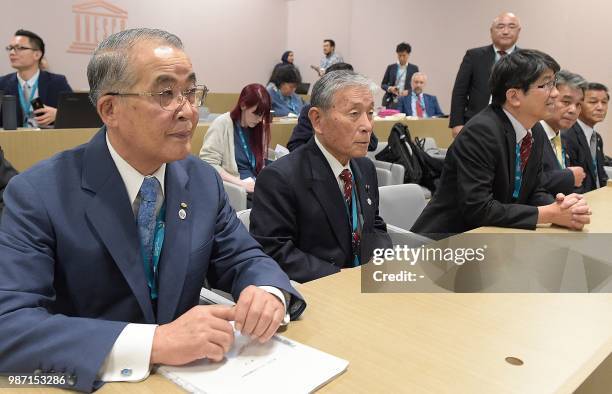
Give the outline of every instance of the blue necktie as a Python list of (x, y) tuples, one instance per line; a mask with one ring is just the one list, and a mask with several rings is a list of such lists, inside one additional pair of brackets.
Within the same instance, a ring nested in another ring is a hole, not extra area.
[(141, 251), (145, 272), (150, 289), (152, 298), (156, 298), (156, 285), (153, 271), (152, 262), (153, 247), (156, 223), (156, 217), (155, 210), (157, 197), (160, 189), (160, 184), (156, 177), (146, 177), (144, 180), (139, 192), (141, 199), (137, 217), (138, 229), (141, 245)]

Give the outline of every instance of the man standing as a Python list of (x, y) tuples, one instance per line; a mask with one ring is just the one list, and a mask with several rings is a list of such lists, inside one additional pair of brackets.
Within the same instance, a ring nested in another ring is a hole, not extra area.
[[(40, 65), (45, 55), (45, 45), (42, 39), (35, 33), (25, 30), (18, 30), (6, 48), (9, 55), (11, 65), (17, 72), (0, 77), (0, 90), (4, 90), (4, 94), (17, 96), (17, 122), (19, 126), (30, 127), (48, 126), (55, 121), (59, 96), (60, 92), (71, 92), (72, 88), (68, 84), (65, 76), (41, 70)], [(45, 107), (34, 111), (31, 101), (39, 97)]]
[(423, 93), (427, 80), (427, 76), (423, 73), (417, 72), (413, 74), (411, 81), (411, 92), (409, 95), (400, 98), (398, 110), (408, 116), (415, 116), (421, 118), (427, 118), (443, 116), (444, 115), (439, 106), (436, 96)]
[(483, 226), (493, 226), (532, 229), (539, 223), (551, 223), (579, 230), (589, 221), (590, 210), (582, 196), (573, 194), (566, 196), (558, 194), (555, 201), (541, 186), (542, 152), (544, 146), (548, 141), (545, 134), (531, 129), (540, 119), (548, 117), (554, 108), (554, 101), (558, 93), (555, 87), (555, 74), (559, 69), (557, 62), (549, 56), (536, 50), (519, 50), (501, 59), (493, 68), (491, 78), (492, 104), (469, 121), (448, 150), (439, 187), (411, 230), (430, 238), (439, 239)]
[(566, 142), (570, 165), (582, 167), (586, 174), (581, 190), (583, 193), (606, 186), (608, 178), (604, 168), (603, 142), (600, 134), (594, 129), (596, 124), (602, 122), (606, 117), (610, 96), (606, 86), (599, 83), (589, 83), (585, 92), (579, 119), (571, 128), (561, 133)]
[(319, 66), (318, 73), (320, 77), (324, 75), (327, 68), (334, 64), (344, 62), (343, 57), (335, 53), (335, 41), (331, 39), (325, 39), (323, 43), (323, 53), (325, 55), (321, 58)]
[(374, 249), (392, 247), (385, 223), (378, 213), (378, 187), (375, 167), (366, 155), (372, 129), (374, 103), (369, 81), (364, 77), (349, 71), (336, 71), (326, 74), (314, 85), (309, 116), (316, 135), (302, 147), (263, 169), (257, 180), (250, 219), (250, 230), (254, 237), (263, 247), (265, 252), (275, 259), (292, 280), (305, 282), (338, 272), (343, 268), (354, 267), (369, 261)]
[[(202, 358), (220, 362), (235, 339), (230, 321), (243, 333), (263, 341), (269, 340), (288, 313), (295, 319), (306, 305), (277, 264), (264, 254), (239, 221), (230, 206), (219, 176), (211, 166), (188, 154), (206, 87), (196, 85), (196, 76), (179, 38), (164, 31), (143, 28), (121, 31), (101, 41), (87, 68), (91, 98), (105, 126), (86, 144), (42, 162), (12, 179), (5, 192), (5, 208), (0, 227), (0, 348), (0, 372), (54, 371), (64, 374), (67, 385), (79, 391), (92, 391), (96, 381), (142, 380), (154, 364), (183, 365)], [(199, 294), (205, 278), (214, 287), (231, 293), (237, 301), (236, 307), (198, 306)]]
[(419, 70), (418, 66), (408, 62), (411, 51), (411, 46), (407, 43), (403, 42), (397, 45), (396, 50), (398, 61), (397, 63), (388, 65), (381, 83), (381, 87), (385, 92), (383, 98), (382, 105), (388, 108), (397, 108), (399, 99), (409, 94), (412, 76)]
[(491, 25), (490, 30), (492, 45), (470, 49), (466, 53), (458, 71), (452, 93), (449, 126), (452, 130), (453, 136), (457, 135), (468, 120), (487, 106), (490, 102), (491, 93), (489, 87), (489, 79), (492, 67), (499, 59), (515, 50), (521, 27), (519, 19), (514, 14), (507, 12), (501, 14), (494, 19)]
[(542, 161), (543, 167), (542, 186), (554, 196), (558, 193), (569, 194), (582, 185), (585, 175), (583, 168), (579, 166), (568, 166), (569, 162), (566, 148), (561, 136), (560, 130), (570, 128), (576, 121), (581, 111), (581, 104), (587, 83), (581, 76), (562, 69), (556, 76), (556, 86), (559, 93), (555, 100), (554, 111), (548, 116), (533, 126), (532, 131), (543, 132), (547, 135), (550, 144), (544, 144)]

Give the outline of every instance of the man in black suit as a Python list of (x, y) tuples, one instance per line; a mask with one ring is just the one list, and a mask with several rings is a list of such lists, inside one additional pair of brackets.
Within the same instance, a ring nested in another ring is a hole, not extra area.
[(305, 282), (338, 272), (343, 268), (353, 267), (368, 262), (375, 248), (388, 248), (392, 246), (385, 223), (378, 213), (378, 188), (375, 166), (365, 157), (372, 132), (374, 103), (368, 79), (349, 71), (338, 71), (326, 74), (314, 85), (309, 116), (316, 134), (306, 145), (266, 167), (258, 176), (250, 219), (250, 230), (254, 237), (263, 247), (265, 252), (277, 261), (290, 278), (299, 282)]
[[(18, 30), (6, 48), (8, 52), (11, 65), (17, 72), (0, 77), (0, 89), (7, 95), (12, 95), (17, 97), (16, 113), (18, 125), (28, 127), (48, 126), (55, 121), (59, 94), (64, 91), (71, 92), (71, 88), (68, 84), (65, 76), (41, 70), (40, 65), (45, 53), (45, 45), (42, 39), (35, 33), (25, 30)], [(37, 110), (33, 109), (31, 101), (36, 98), (40, 98), (45, 107)]]
[(407, 43), (403, 42), (397, 45), (396, 50), (398, 62), (387, 66), (381, 85), (381, 87), (385, 92), (382, 102), (382, 105), (388, 108), (397, 108), (399, 99), (401, 97), (407, 96), (411, 89), (411, 83), (412, 75), (420, 70), (417, 66), (408, 62), (411, 51), (411, 46)]
[(544, 144), (542, 160), (543, 167), (542, 180), (542, 186), (554, 196), (558, 193), (569, 194), (582, 185), (585, 175), (584, 169), (579, 166), (569, 166), (567, 150), (562, 140), (560, 130), (569, 128), (576, 122), (581, 110), (581, 104), (587, 83), (581, 76), (562, 69), (556, 76), (556, 86), (559, 93), (555, 100), (554, 111), (548, 116), (533, 126), (532, 131), (537, 130), (546, 134), (550, 143)]
[(5, 188), (12, 177), (18, 174), (18, 173), (10, 163), (4, 158), (4, 153), (0, 147), (0, 221), (1, 219), (2, 213), (4, 206), (3, 195)]
[(575, 166), (580, 166), (584, 169), (586, 176), (580, 191), (584, 193), (602, 187), (606, 186), (608, 177), (604, 169), (604, 163), (603, 142), (601, 136), (594, 128), (596, 124), (603, 121), (606, 117), (610, 95), (606, 86), (599, 83), (588, 83), (585, 93), (580, 115), (578, 121), (569, 129), (561, 133), (566, 143), (570, 165)]
[(559, 70), (557, 62), (549, 56), (536, 50), (518, 50), (500, 60), (493, 68), (491, 78), (492, 104), (469, 121), (450, 147), (446, 157), (440, 186), (411, 230), (436, 240), (482, 226), (492, 226), (534, 229), (538, 223), (551, 223), (579, 230), (589, 221), (590, 209), (581, 195), (572, 194), (568, 196), (557, 194), (556, 200), (541, 187), (542, 151), (547, 139), (545, 134), (530, 130), (538, 120), (546, 117), (552, 112), (554, 100), (558, 93), (555, 87), (555, 72)]
[(469, 49), (465, 55), (458, 71), (452, 93), (449, 126), (452, 130), (453, 136), (457, 135), (468, 120), (487, 106), (490, 102), (491, 93), (489, 87), (489, 80), (492, 66), (502, 57), (515, 51), (521, 27), (518, 17), (511, 13), (502, 13), (493, 20), (490, 30), (492, 44), (477, 48)]

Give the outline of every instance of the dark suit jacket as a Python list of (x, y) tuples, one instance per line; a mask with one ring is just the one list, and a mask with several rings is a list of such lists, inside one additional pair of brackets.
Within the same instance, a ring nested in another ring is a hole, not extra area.
[[(173, 320), (198, 303), (200, 290), (206, 278), (213, 287), (230, 292), (235, 298), (248, 285), (270, 285), (292, 293), (291, 313), (295, 318), (305, 307), (298, 293), (291, 287), (287, 276), (261, 249), (248, 233), (231, 208), (217, 172), (209, 165), (192, 156), (167, 165), (165, 178), (166, 228), (159, 273), (159, 296), (155, 313), (151, 301), (141, 258), (138, 230), (125, 185), (108, 151), (104, 128), (88, 143), (42, 162), (12, 179), (5, 192), (5, 209), (0, 229), (0, 334), (0, 371), (31, 372), (36, 369), (64, 371), (76, 377), (76, 390), (89, 391), (102, 364), (127, 322), (164, 324)], [(177, 214), (181, 203), (187, 204), (187, 217), (182, 221)]]
[[(65, 75), (55, 74), (45, 71), (40, 71), (38, 86), (38, 95), (44, 104), (51, 107), (57, 108), (59, 96), (60, 92), (73, 92), (67, 81)], [(11, 95), (16, 96), (17, 118), (18, 127), (23, 124), (23, 113), (18, 96), (18, 81), (16, 73), (13, 73), (0, 77), (0, 90), (3, 90), (5, 95)], [(3, 119), (0, 115), (0, 125)]]
[(4, 154), (0, 147), (0, 221), (2, 216), (3, 206), (4, 208), (3, 196), (4, 190), (10, 179), (18, 173), (9, 162), (5, 159)]
[[(550, 142), (544, 144), (543, 149), (542, 163), (543, 167), (542, 178), (542, 187), (554, 196), (558, 193), (562, 193), (566, 195), (574, 192), (574, 176), (571, 170), (562, 168), (550, 143)], [(550, 141), (542, 125), (538, 122), (532, 127), (532, 131), (538, 129), (538, 133), (542, 133), (547, 136), (547, 141)], [(566, 157), (566, 163), (569, 163), (569, 161), (566, 148), (564, 149)]]
[(469, 119), (486, 107), (489, 103), (490, 97), (489, 79), (495, 60), (495, 53), (493, 45), (486, 45), (488, 46), (470, 49), (465, 54), (456, 77), (452, 93), (450, 115), (449, 127), (454, 127), (458, 125), (465, 125)]
[[(394, 63), (387, 66), (383, 79), (381, 83), (381, 87), (385, 92), (382, 103), (383, 106), (390, 108), (390, 104), (393, 104), (394, 95), (386, 91), (388, 88), (395, 85), (397, 76), (398, 64)], [(411, 91), (411, 79), (413, 74), (419, 71), (418, 66), (410, 63), (408, 63), (404, 88), (402, 89), (406, 90)]]
[[(439, 116), (443, 116), (444, 114), (440, 108), (436, 96), (431, 95), (423, 93), (423, 99), (425, 106), (425, 110), (426, 114), (430, 117)], [(404, 113), (408, 116), (415, 116), (417, 115), (412, 113), (412, 95), (408, 95), (400, 98), (399, 103), (398, 110), (402, 113)]]
[(514, 191), (516, 134), (508, 118), (500, 107), (491, 105), (469, 121), (450, 147), (447, 153), (440, 185), (431, 200), (413, 226), (413, 231), (434, 239), (440, 239), (456, 233), (460, 233), (482, 226), (493, 226), (534, 229), (537, 223), (538, 213), (536, 206), (552, 203), (554, 199), (539, 185), (542, 169), (542, 151), (547, 139), (546, 135), (536, 130), (533, 134), (534, 140), (531, 153), (522, 177), (522, 184), (517, 201), (513, 201), (512, 195)]
[[(561, 132), (562, 138), (567, 148), (567, 153), (569, 157), (569, 166), (579, 166), (583, 168), (586, 175), (581, 188), (578, 188), (578, 192), (585, 193), (597, 188), (596, 184), (595, 171), (592, 164), (592, 160), (589, 143), (586, 139), (584, 132), (577, 121), (572, 127)], [(600, 134), (598, 132), (596, 135), (597, 152), (596, 150), (597, 167), (596, 171), (599, 176), (600, 183), (600, 187), (606, 186), (608, 178), (604, 168), (604, 163), (603, 142)]]
[[(307, 104), (302, 109), (299, 116), (297, 125), (294, 128), (287, 144), (288, 151), (293, 151), (305, 144), (310, 140), (311, 140), (314, 134), (313, 128), (308, 115), (311, 105)], [(372, 131), (368, 148), (369, 151), (375, 151), (378, 145), (378, 139)]]
[[(329, 164), (312, 138), (306, 145), (266, 167), (258, 176), (250, 219), (250, 230), (254, 237), (263, 247), (265, 252), (277, 261), (290, 278), (299, 282), (305, 282), (338, 272), (344, 267), (352, 267), (351, 234), (349, 220), (341, 191)], [(351, 159), (351, 168), (354, 175), (363, 225), (361, 233), (361, 263), (369, 262), (374, 248), (391, 248), (391, 242), (385, 223), (378, 213), (378, 187), (375, 167), (368, 158)]]

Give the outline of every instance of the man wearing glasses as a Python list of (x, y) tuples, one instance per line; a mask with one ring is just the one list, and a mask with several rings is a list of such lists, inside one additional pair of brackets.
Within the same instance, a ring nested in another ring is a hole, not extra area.
[[(25, 30), (18, 30), (12, 39), (10, 44), (5, 48), (8, 54), (11, 65), (17, 72), (0, 77), (0, 89), (7, 95), (13, 95), (17, 97), (17, 126), (30, 127), (49, 126), (55, 121), (59, 96), (60, 92), (71, 92), (72, 90), (64, 76), (41, 70), (40, 65), (45, 53), (45, 45), (42, 39), (35, 33)], [(32, 101), (39, 97), (45, 107), (38, 109), (33, 108)]]
[[(105, 126), (85, 145), (63, 153), (14, 178), (5, 191), (5, 209), (0, 228), (0, 357), (0, 372), (61, 372), (71, 388), (89, 392), (101, 381), (142, 380), (154, 364), (180, 365), (204, 358), (219, 362), (232, 345), (235, 333), (229, 321), (235, 321), (235, 328), (261, 342), (269, 340), (281, 323), (297, 317), (306, 306), (302, 298), (291, 286), (287, 276), (250, 236), (230, 206), (216, 170), (190, 154), (191, 141), (206, 88), (196, 85), (196, 76), (179, 38), (169, 33), (151, 29), (131, 29), (110, 36), (100, 43), (87, 68), (91, 98)], [(200, 290), (206, 279), (211, 286), (231, 293), (237, 301), (236, 306), (198, 306)]]
[(492, 95), (492, 104), (471, 119), (448, 150), (440, 183), (440, 187), (413, 226), (412, 231), (437, 240), (483, 226), (490, 226), (534, 229), (538, 223), (550, 223), (578, 230), (590, 221), (590, 210), (584, 198), (577, 194), (566, 195), (559, 193), (553, 198), (541, 185), (543, 146), (549, 143), (545, 133), (540, 129), (531, 129), (539, 120), (548, 118), (554, 110), (555, 100), (559, 93), (555, 86), (555, 73), (560, 70), (557, 62), (548, 55), (535, 50), (518, 50), (500, 60), (493, 68), (490, 83)]

